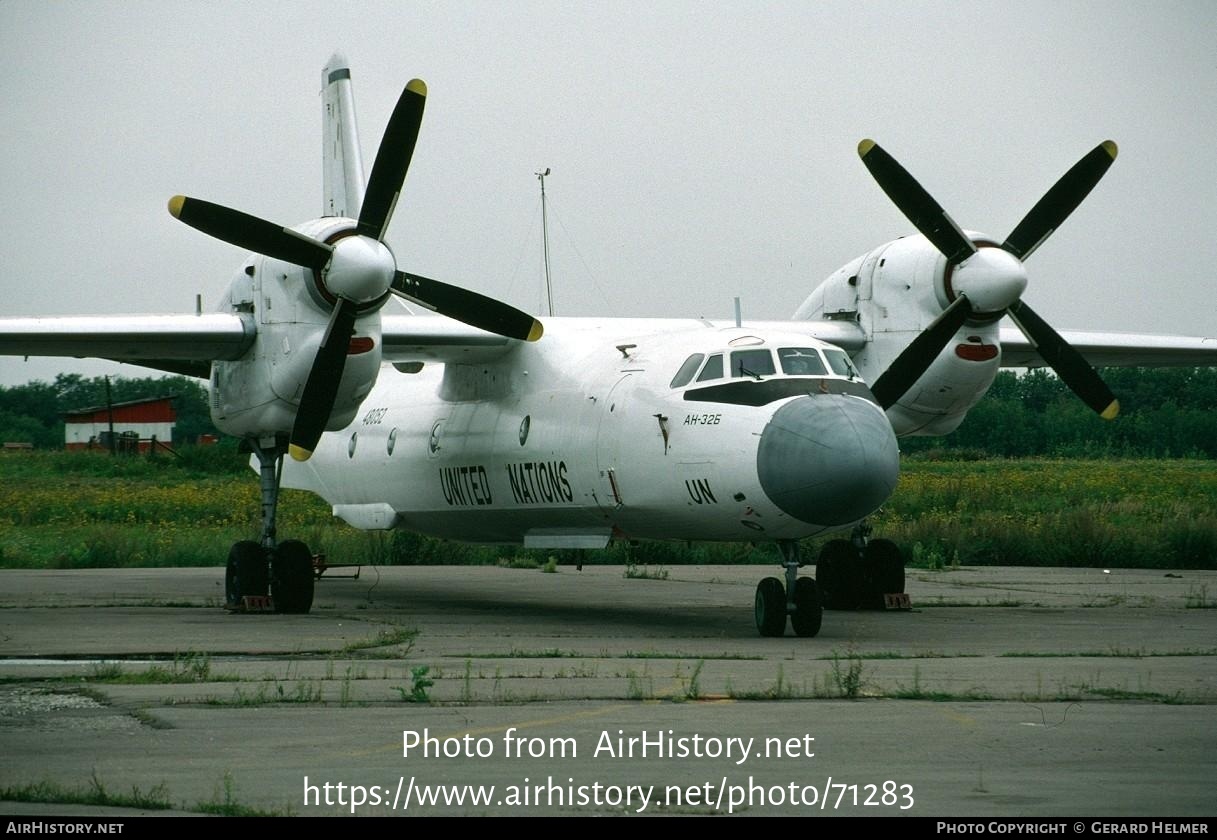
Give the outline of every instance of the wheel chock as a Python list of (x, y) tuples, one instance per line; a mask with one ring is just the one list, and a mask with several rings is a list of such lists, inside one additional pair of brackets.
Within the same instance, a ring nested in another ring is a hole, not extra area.
[(911, 599), (907, 593), (885, 593), (883, 596), (884, 610), (912, 610)]
[(273, 601), (271, 597), (267, 595), (244, 595), (238, 605), (227, 607), (230, 613), (251, 613), (274, 612)]

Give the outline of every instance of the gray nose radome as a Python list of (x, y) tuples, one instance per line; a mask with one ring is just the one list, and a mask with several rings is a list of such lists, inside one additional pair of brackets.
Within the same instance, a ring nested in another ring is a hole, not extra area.
[(798, 398), (779, 408), (761, 434), (757, 457), (759, 479), (767, 496), (784, 512), (804, 522), (819, 525), (841, 525), (854, 522), (874, 512), (893, 493), (899, 473), (898, 445), (887, 417), (875, 404), (857, 397), (842, 395), (818, 395)]

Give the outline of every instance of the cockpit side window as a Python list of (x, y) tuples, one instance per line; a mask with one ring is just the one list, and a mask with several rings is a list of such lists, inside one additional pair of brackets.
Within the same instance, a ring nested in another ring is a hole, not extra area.
[(827, 373), (824, 363), (819, 354), (814, 348), (782, 348), (777, 351), (783, 373), (790, 375), (816, 375), (821, 376)]
[(722, 354), (715, 354), (710, 356), (700, 374), (697, 378), (698, 382), (706, 381), (721, 378), (723, 377), (723, 359)]
[(828, 362), (835, 374), (853, 379), (860, 378), (860, 375), (845, 352), (841, 350), (831, 349), (825, 351)]
[(776, 372), (773, 361), (772, 355), (769, 350), (754, 349), (734, 351), (731, 354), (731, 377), (752, 377), (772, 375)]
[(685, 360), (672, 380), (670, 384), (670, 388), (679, 388), (689, 383), (704, 359), (704, 354), (696, 353), (691, 355)]

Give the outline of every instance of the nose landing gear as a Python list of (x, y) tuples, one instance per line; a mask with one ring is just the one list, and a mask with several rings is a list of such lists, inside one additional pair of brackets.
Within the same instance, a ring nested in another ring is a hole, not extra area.
[(786, 584), (774, 577), (765, 578), (757, 586), (755, 600), (755, 618), (758, 631), (762, 636), (775, 637), (784, 635), (787, 617), (796, 635), (803, 637), (813, 637), (819, 632), (822, 620), (822, 609), (820, 589), (815, 580), (808, 577), (798, 578), (798, 569), (803, 565), (798, 540), (778, 540), (778, 546), (782, 553)]

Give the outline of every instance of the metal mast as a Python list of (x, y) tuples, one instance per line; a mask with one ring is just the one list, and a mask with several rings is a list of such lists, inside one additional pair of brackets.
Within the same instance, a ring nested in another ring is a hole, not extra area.
[(547, 227), (547, 212), (545, 186), (545, 177), (550, 174), (551, 169), (547, 167), (543, 172), (535, 172), (541, 186), (541, 199), (543, 223), (543, 241), (544, 263), (548, 311), (549, 316), (553, 317), (554, 313), (550, 272), (550, 262)]

